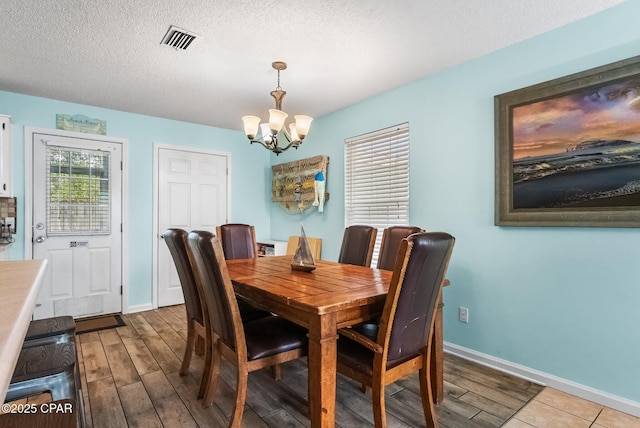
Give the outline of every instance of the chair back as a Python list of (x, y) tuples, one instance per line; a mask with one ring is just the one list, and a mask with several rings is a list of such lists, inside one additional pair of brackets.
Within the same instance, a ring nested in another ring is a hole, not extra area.
[[(242, 334), (241, 321), (238, 306), (229, 275), (221, 246), (217, 238), (209, 231), (193, 231), (188, 234), (188, 253), (198, 279), (197, 284), (203, 300), (203, 308), (206, 312), (206, 322), (210, 330), (232, 349), (236, 349), (237, 334)], [(243, 336), (240, 343), (245, 341)], [(235, 326), (239, 326), (239, 330)]]
[(370, 266), (376, 239), (377, 231), (375, 227), (363, 225), (353, 225), (346, 228), (345, 229), (338, 261), (340, 263), (356, 265), (368, 267)]
[(189, 319), (194, 319), (204, 326), (203, 311), (200, 296), (196, 284), (196, 279), (188, 257), (187, 248), (187, 233), (185, 230), (176, 228), (169, 228), (162, 235), (171, 255), (177, 271), (184, 297), (187, 314)]
[(378, 257), (377, 266), (378, 269), (393, 270), (402, 239), (403, 239), (414, 233), (425, 232), (421, 228), (413, 226), (392, 226), (385, 229), (384, 230)]
[(216, 233), (221, 243), (225, 259), (229, 260), (236, 259), (257, 258), (255, 230), (254, 226), (245, 224), (225, 224), (216, 227)]
[(392, 278), (380, 325), (378, 344), (381, 339), (381, 334), (387, 344), (387, 369), (420, 354), (427, 346), (434, 320), (439, 295), (453, 249), (455, 238), (445, 232), (415, 233), (402, 241), (399, 255), (404, 262), (397, 264)]

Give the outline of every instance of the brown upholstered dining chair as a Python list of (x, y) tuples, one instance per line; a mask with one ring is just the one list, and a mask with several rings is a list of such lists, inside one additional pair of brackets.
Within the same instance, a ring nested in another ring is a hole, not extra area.
[(205, 325), (214, 347), (208, 347), (205, 356), (204, 377), (208, 380), (203, 402), (204, 408), (213, 404), (220, 367), (220, 359), (222, 355), (237, 368), (236, 398), (232, 414), (230, 426), (235, 427), (240, 426), (243, 414), (247, 387), (248, 373), (256, 370), (302, 357), (307, 354), (308, 344), (305, 329), (276, 316), (270, 316), (247, 322), (241, 320), (239, 309), (220, 243), (214, 235), (205, 231), (193, 231), (188, 234), (188, 244), (189, 256), (196, 273), (205, 311)]
[(253, 258), (257, 257), (257, 244), (254, 226), (245, 224), (224, 224), (216, 227), (216, 234), (223, 248), (224, 256), (226, 260)]
[(372, 388), (372, 396), (375, 427), (386, 427), (386, 417), (384, 395), (385, 386), (415, 371), (419, 371), (419, 379), (422, 402), (427, 427), (438, 427), (430, 379), (432, 336), (438, 299), (455, 241), (451, 235), (441, 232), (413, 234), (402, 241), (379, 325), (363, 324), (339, 330), (337, 371)]
[[(216, 235), (221, 244), (223, 251), (225, 260), (252, 258), (257, 258), (257, 245), (255, 231), (255, 227), (252, 225), (231, 223), (218, 226), (216, 229)], [(256, 308), (244, 299), (238, 296), (237, 298), (241, 314), (243, 321), (260, 318), (271, 314)], [(281, 380), (281, 369), (279, 365), (275, 365), (271, 367), (273, 379)]]
[[(184, 298), (187, 315), (187, 343), (180, 371), (181, 376), (187, 375), (194, 349), (202, 349), (198, 354), (202, 354), (206, 346), (210, 346), (206, 340), (203, 309), (201, 302), (201, 297), (196, 284), (196, 278), (187, 253), (187, 240), (188, 232), (182, 229), (169, 228), (162, 235), (168, 247), (178, 273)], [(239, 302), (241, 317), (245, 321), (250, 321), (271, 314), (258, 309), (244, 301)]]
[(412, 226), (391, 226), (385, 229), (384, 229), (381, 242), (376, 269), (393, 270), (395, 262), (402, 239), (403, 239), (414, 233), (424, 232), (424, 230), (418, 227)]
[(375, 227), (363, 225), (353, 225), (346, 228), (345, 229), (338, 261), (340, 263), (356, 265), (368, 267), (370, 266), (376, 239), (377, 231)]
[(180, 376), (185, 376), (188, 372), (193, 352), (197, 347), (198, 341), (205, 341), (206, 346), (203, 311), (201, 303), (201, 299), (196, 284), (196, 280), (188, 257), (186, 245), (188, 233), (184, 229), (170, 228), (164, 232), (162, 236), (168, 248), (177, 271), (184, 297), (187, 316), (187, 342), (180, 371)]
[[(230, 223), (221, 225), (216, 227), (216, 235), (222, 246), (224, 258), (227, 260), (253, 258), (257, 258), (257, 245), (255, 231), (255, 227), (251, 225)], [(269, 315), (271, 313), (257, 309), (244, 299), (238, 297), (238, 302), (243, 321), (247, 321)], [(280, 374), (276, 370), (273, 375), (279, 378)]]

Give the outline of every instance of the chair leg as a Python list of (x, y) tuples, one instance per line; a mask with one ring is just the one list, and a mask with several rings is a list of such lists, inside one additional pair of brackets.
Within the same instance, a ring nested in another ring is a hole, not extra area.
[[(219, 376), (220, 370), (221, 358), (221, 354), (218, 349), (215, 349), (212, 356), (211, 366), (209, 371), (209, 375), (205, 378), (203, 374), (203, 380), (206, 384), (204, 397), (202, 407), (207, 408), (213, 404), (217, 387), (217, 381)], [(217, 340), (214, 346), (217, 347)]]
[(194, 349), (194, 345), (197, 337), (193, 324), (193, 320), (189, 320), (187, 328), (188, 337), (187, 335), (185, 352), (183, 358), (181, 367), (179, 372), (180, 376), (184, 376), (189, 373), (189, 368), (193, 353)]
[(275, 364), (277, 365), (270, 366), (270, 370), (273, 378), (277, 381), (281, 381), (281, 368), (279, 364)]
[(246, 367), (240, 367), (244, 365), (239, 364), (237, 372), (236, 399), (230, 426), (234, 428), (239, 428), (241, 425), (244, 409), (246, 398), (248, 378), (248, 372)]
[(217, 346), (216, 339), (213, 339), (212, 343), (208, 343), (210, 339), (207, 337), (205, 341), (205, 360), (204, 364), (203, 373), (197, 397), (199, 399), (203, 398), (206, 392), (208, 383), (211, 376), (211, 372), (214, 355), (214, 347)]
[(385, 399), (384, 395), (385, 393), (385, 389), (384, 385), (380, 382), (374, 381), (372, 387), (372, 399), (374, 418), (374, 426), (377, 428), (386, 428), (386, 418)]
[(86, 426), (86, 419), (85, 410), (84, 399), (81, 393), (78, 398), (77, 405), (77, 418), (79, 426), (83, 428)]
[(430, 377), (431, 355), (431, 340), (427, 348), (425, 357), (423, 360), (423, 364), (419, 371), (419, 379), (422, 405), (425, 416), (426, 426), (429, 428), (437, 428), (438, 424), (435, 409), (432, 385)]
[(78, 401), (78, 389), (76, 385), (76, 380), (75, 365), (73, 371), (61, 374), (60, 377), (65, 380), (61, 382), (59, 380), (54, 382), (53, 379), (50, 383), (52, 399), (54, 400), (61, 400), (66, 398), (70, 398), (73, 400)]

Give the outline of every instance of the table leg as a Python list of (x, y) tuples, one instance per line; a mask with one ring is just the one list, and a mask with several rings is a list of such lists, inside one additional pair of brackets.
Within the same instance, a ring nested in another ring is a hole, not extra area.
[(326, 314), (313, 319), (309, 324), (308, 387), (309, 399), (308, 397), (309, 416), (311, 423), (311, 427), (335, 427), (336, 375), (337, 341), (337, 326), (335, 314)]
[(444, 305), (442, 299), (442, 290), (439, 294), (432, 341), (431, 370), (431, 384), (435, 403), (439, 403), (443, 401), (444, 397), (444, 377), (443, 373), (444, 365), (443, 338), (443, 313), (442, 309)]

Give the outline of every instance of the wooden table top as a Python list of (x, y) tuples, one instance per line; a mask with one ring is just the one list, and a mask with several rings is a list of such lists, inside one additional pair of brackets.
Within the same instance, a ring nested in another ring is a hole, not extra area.
[(1, 402), (3, 402), (32, 316), (36, 301), (45, 273), (47, 264), (47, 260), (25, 260), (23, 261), (12, 261), (0, 262), (0, 395)]
[(227, 266), (235, 287), (239, 294), (249, 296), (254, 293), (262, 293), (274, 301), (296, 307), (305, 311), (320, 314), (339, 311), (349, 307), (355, 307), (382, 299), (386, 296), (391, 278), (393, 272), (321, 260), (316, 262), (316, 269), (311, 272), (293, 271), (290, 266), (292, 256), (278, 256), (249, 259), (226, 260)]

